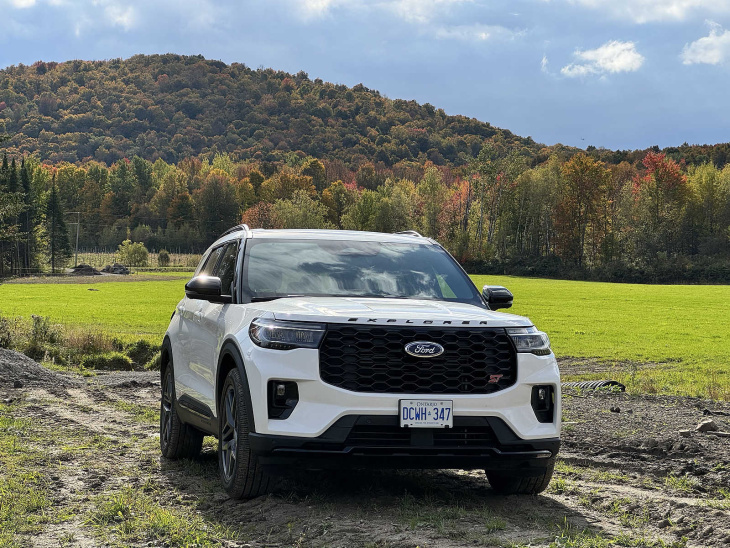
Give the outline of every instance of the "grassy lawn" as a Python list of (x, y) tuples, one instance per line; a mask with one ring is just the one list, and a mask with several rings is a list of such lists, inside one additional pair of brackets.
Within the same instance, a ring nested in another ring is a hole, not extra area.
[[(730, 286), (669, 286), (596, 283), (494, 276), (473, 276), (478, 288), (487, 283), (507, 286), (515, 296), (515, 305), (508, 311), (530, 317), (535, 324), (550, 335), (556, 355), (563, 357), (594, 358), (617, 366), (615, 370), (582, 377), (616, 378), (636, 391), (701, 395), (719, 399), (730, 399), (730, 347), (726, 344), (730, 330)], [(98, 283), (94, 284), (8, 284), (0, 286), (0, 315), (7, 317), (38, 315), (50, 317), (52, 321), (75, 327), (88, 327), (109, 332), (126, 339), (146, 338), (159, 344), (176, 304), (183, 295), (183, 285), (191, 273), (178, 273), (179, 280)]]
[[(165, 273), (159, 276), (178, 275), (179, 280), (126, 282), (110, 282), (83, 284), (45, 284), (37, 283), (0, 285), (0, 315), (7, 317), (37, 315), (50, 317), (52, 321), (75, 327), (88, 327), (109, 332), (123, 339), (146, 338), (157, 343), (161, 341), (175, 306), (184, 295), (184, 284), (191, 277), (190, 273), (171, 274)], [(154, 276), (158, 273), (147, 273)]]
[[(486, 284), (503, 285), (511, 290), (515, 297), (514, 306), (507, 311), (530, 317), (537, 327), (549, 334), (555, 353), (559, 356), (596, 358), (609, 362), (620, 362), (611, 377), (620, 380), (636, 390), (709, 396), (719, 399), (730, 399), (730, 348), (727, 343), (730, 332), (730, 286), (680, 286), (621, 284), (535, 279), (499, 276), (472, 276), (478, 287)], [(626, 362), (663, 364), (656, 367), (636, 369)], [(607, 374), (603, 373), (584, 377), (606, 378)]]

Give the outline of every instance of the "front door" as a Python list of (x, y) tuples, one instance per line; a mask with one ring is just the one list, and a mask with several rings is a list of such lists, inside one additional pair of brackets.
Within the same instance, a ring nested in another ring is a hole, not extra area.
[[(218, 357), (225, 333), (225, 317), (231, 306), (237, 305), (203, 301), (199, 319), (199, 332), (194, 351), (196, 358), (195, 368), (191, 367), (192, 377), (197, 394), (196, 399), (208, 406), (216, 415), (215, 402), (215, 386)], [(239, 242), (235, 241), (226, 244), (221, 254), (221, 258), (212, 275), (221, 279), (222, 295), (231, 296), (239, 246)]]

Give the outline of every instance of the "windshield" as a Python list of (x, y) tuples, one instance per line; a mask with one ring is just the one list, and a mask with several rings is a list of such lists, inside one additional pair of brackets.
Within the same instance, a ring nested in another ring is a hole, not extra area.
[(270, 239), (250, 239), (246, 244), (243, 285), (252, 301), (291, 296), (331, 296), (386, 297), (454, 301), (484, 306), (480, 296), (472, 282), (450, 256), (441, 247), (431, 244), (354, 241), (300, 240)]

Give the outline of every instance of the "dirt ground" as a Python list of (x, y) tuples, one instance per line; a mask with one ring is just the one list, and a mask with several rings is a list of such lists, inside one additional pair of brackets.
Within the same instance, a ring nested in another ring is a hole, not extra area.
[(2, 282), (6, 284), (92, 284), (110, 282), (133, 282), (156, 281), (169, 281), (182, 280), (181, 276), (177, 275), (162, 275), (149, 274), (142, 272), (129, 275), (102, 273), (100, 275), (82, 276), (62, 275), (54, 276), (35, 276), (9, 279)]
[[(23, 546), (160, 546), (209, 545), (262, 547), (305, 546), (357, 547), (556, 546), (682, 546), (711, 547), (730, 546), (730, 439), (694, 430), (699, 421), (713, 419), (719, 431), (730, 431), (730, 404), (683, 398), (633, 395), (609, 392), (570, 391), (565, 393), (563, 447), (554, 480), (544, 495), (500, 497), (492, 492), (482, 471), (373, 471), (353, 473), (292, 473), (273, 494), (242, 503), (229, 500), (218, 484), (216, 445), (207, 438), (200, 460), (172, 462), (159, 458), (157, 414), (159, 381), (155, 373), (112, 373), (62, 382), (47, 375), (20, 378), (23, 386), (14, 389), (10, 371), (0, 359), (0, 400), (25, 427), (20, 435), (51, 502), (32, 526), (14, 535), (14, 543)], [(175, 534), (189, 526), (191, 535)]]

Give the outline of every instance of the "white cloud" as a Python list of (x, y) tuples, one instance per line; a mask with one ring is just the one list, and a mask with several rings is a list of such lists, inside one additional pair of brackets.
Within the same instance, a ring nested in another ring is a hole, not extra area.
[(22, 9), (23, 8), (28, 8), (34, 6), (36, 2), (36, 0), (10, 0), (10, 3), (13, 7)]
[(297, 0), (296, 2), (299, 6), (299, 8), (303, 16), (308, 19), (321, 17), (327, 14), (331, 8), (337, 5), (347, 3), (340, 0)]
[(577, 4), (606, 12), (619, 19), (627, 19), (639, 24), (658, 21), (682, 21), (699, 13), (730, 13), (730, 0), (567, 0), (573, 4)]
[(471, 0), (383, 0), (373, 3), (392, 11), (404, 20), (414, 23), (427, 23), (434, 19), (442, 9), (456, 4), (473, 2)]
[(430, 22), (446, 8), (452, 5), (471, 2), (474, 0), (288, 0), (295, 5), (305, 20), (321, 18), (329, 14), (333, 9), (338, 8), (377, 10), (389, 12), (408, 22), (422, 24)]
[(445, 27), (439, 27), (434, 30), (434, 36), (439, 39), (450, 39), (468, 42), (480, 42), (492, 39), (511, 39), (523, 33), (513, 31), (504, 27), (478, 24), (472, 25), (464, 25)]
[(643, 64), (646, 59), (635, 49), (635, 43), (613, 40), (593, 50), (577, 50), (574, 55), (580, 61), (567, 65), (560, 70), (562, 74), (569, 77), (582, 77), (592, 74), (603, 74), (608, 73), (631, 72), (638, 70)]
[(105, 7), (105, 14), (108, 19), (113, 25), (122, 27), (126, 31), (130, 30), (135, 24), (136, 20), (134, 7), (130, 6), (123, 7), (113, 4), (111, 4)]
[(709, 35), (685, 45), (681, 55), (682, 62), (686, 65), (695, 64), (709, 64), (716, 65), (725, 61), (730, 55), (730, 31), (722, 29), (720, 25), (710, 22), (711, 27)]
[(544, 54), (541, 61), (541, 72), (546, 73), (550, 72), (549, 71), (548, 66), (548, 59), (546, 55)]

